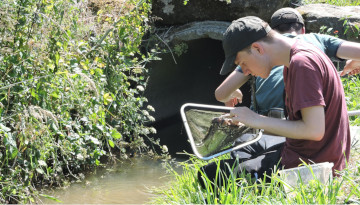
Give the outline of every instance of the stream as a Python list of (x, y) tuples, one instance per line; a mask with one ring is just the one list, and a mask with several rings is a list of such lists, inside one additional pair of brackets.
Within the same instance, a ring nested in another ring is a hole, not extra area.
[[(53, 200), (45, 198), (45, 197), (41, 199), (42, 203), (49, 204), (59, 203), (68, 204), (142, 204), (149, 203), (155, 195), (151, 193), (151, 188), (157, 187), (157, 188), (165, 186), (170, 180), (174, 179), (173, 175), (166, 170), (168, 170), (162, 161), (156, 160), (137, 158), (131, 158), (130, 160), (123, 163), (119, 163), (110, 168), (103, 168), (97, 169), (96, 173), (90, 174), (83, 180), (80, 182), (71, 184), (71, 185), (65, 188), (59, 188), (47, 190), (43, 190), (43, 193), (55, 197), (62, 202), (57, 202)], [(180, 171), (175, 168), (176, 171)]]

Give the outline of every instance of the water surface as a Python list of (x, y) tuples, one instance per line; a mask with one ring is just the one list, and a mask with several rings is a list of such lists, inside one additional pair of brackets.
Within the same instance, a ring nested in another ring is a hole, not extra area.
[[(149, 188), (160, 187), (167, 185), (169, 181), (173, 179), (172, 175), (167, 170), (163, 163), (161, 161), (148, 159), (132, 158), (131, 161), (120, 163), (110, 168), (97, 169), (96, 173), (85, 177), (85, 179), (81, 182), (72, 184), (66, 188), (43, 191), (47, 194), (55, 197), (65, 204), (140, 204), (149, 203), (151, 199), (155, 195), (150, 192)], [(43, 203), (60, 203), (55, 201), (47, 199), (42, 199)]]

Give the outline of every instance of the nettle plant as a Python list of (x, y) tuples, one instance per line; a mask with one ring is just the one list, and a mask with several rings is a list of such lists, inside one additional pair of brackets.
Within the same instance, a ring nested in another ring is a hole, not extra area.
[(99, 1), (53, 0), (5, 0), (0, 2), (0, 153), (0, 203), (30, 202), (34, 200), (31, 195), (36, 192), (34, 188), (36, 184), (60, 184), (71, 176), (76, 179), (81, 179), (80, 171), (101, 164), (101, 158), (105, 157), (113, 159), (126, 158), (129, 150), (143, 152), (148, 150), (148, 146), (144, 143), (144, 139), (148, 134), (157, 132), (154, 128), (145, 125), (154, 119), (150, 113), (154, 111), (151, 106), (143, 107), (147, 100), (142, 94), (146, 87), (147, 71), (145, 64), (155, 58), (156, 51), (143, 53), (139, 50), (143, 36), (149, 28), (148, 21), (150, 3), (146, 0), (113, 1), (113, 5)]

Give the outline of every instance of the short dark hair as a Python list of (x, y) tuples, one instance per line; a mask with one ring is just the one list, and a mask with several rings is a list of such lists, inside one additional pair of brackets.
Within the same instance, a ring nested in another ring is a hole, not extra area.
[(279, 25), (274, 28), (273, 29), (281, 33), (283, 33), (288, 32), (292, 30), (296, 31), (300, 31), (303, 27), (304, 26), (300, 23), (284, 23)]
[[(264, 37), (258, 40), (260, 42), (270, 43), (274, 42), (274, 37), (275, 33), (277, 33), (276, 31), (272, 30), (270, 31), (269, 31), (267, 35)], [(246, 51), (247, 53), (251, 53), (251, 48), (252, 44), (250, 44), (250, 45), (240, 51)]]
[[(277, 31), (271, 30), (266, 36), (258, 40), (260, 42), (270, 43), (274, 42), (274, 36), (276, 32)], [(252, 44), (250, 44), (250, 45), (241, 50), (242, 51), (244, 51), (248, 53), (251, 53), (251, 48)]]
[(276, 31), (272, 30), (265, 36), (265, 37), (260, 40), (267, 43), (271, 43), (274, 42), (274, 37), (276, 32), (277, 33)]

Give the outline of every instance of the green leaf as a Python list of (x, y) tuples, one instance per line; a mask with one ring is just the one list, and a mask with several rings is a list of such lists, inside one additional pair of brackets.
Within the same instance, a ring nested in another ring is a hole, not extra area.
[(111, 136), (115, 139), (120, 139), (122, 136), (116, 129), (112, 129), (111, 132)]
[(115, 145), (113, 141), (109, 139), (108, 142), (111, 147), (114, 148)]
[(39, 195), (48, 199), (54, 200), (54, 201), (62, 203), (60, 202), (63, 202), (54, 197), (49, 195), (43, 194), (39, 194)]
[(59, 95), (55, 92), (51, 93), (50, 96), (51, 96), (58, 99), (59, 97)]
[(53, 121), (51, 124), (51, 129), (56, 132), (58, 132), (59, 131), (57, 126)]
[(59, 53), (56, 53), (55, 56), (55, 64), (58, 65), (59, 64), (59, 60), (60, 58)]
[(5, 134), (4, 143), (10, 153), (11, 160), (12, 159), (13, 159), (17, 156), (18, 152), (17, 145), (15, 140), (11, 134), (9, 133), (7, 134)]
[(10, 150), (9, 148), (11, 159), (13, 159), (17, 156), (18, 152), (18, 149), (16, 147), (10, 146)]
[(34, 89), (32, 89), (31, 92), (31, 96), (35, 98), (37, 101), (39, 98), (39, 97), (36, 93)]
[(107, 105), (113, 101), (113, 99), (110, 93), (105, 93), (103, 97), (104, 99), (104, 104)]

